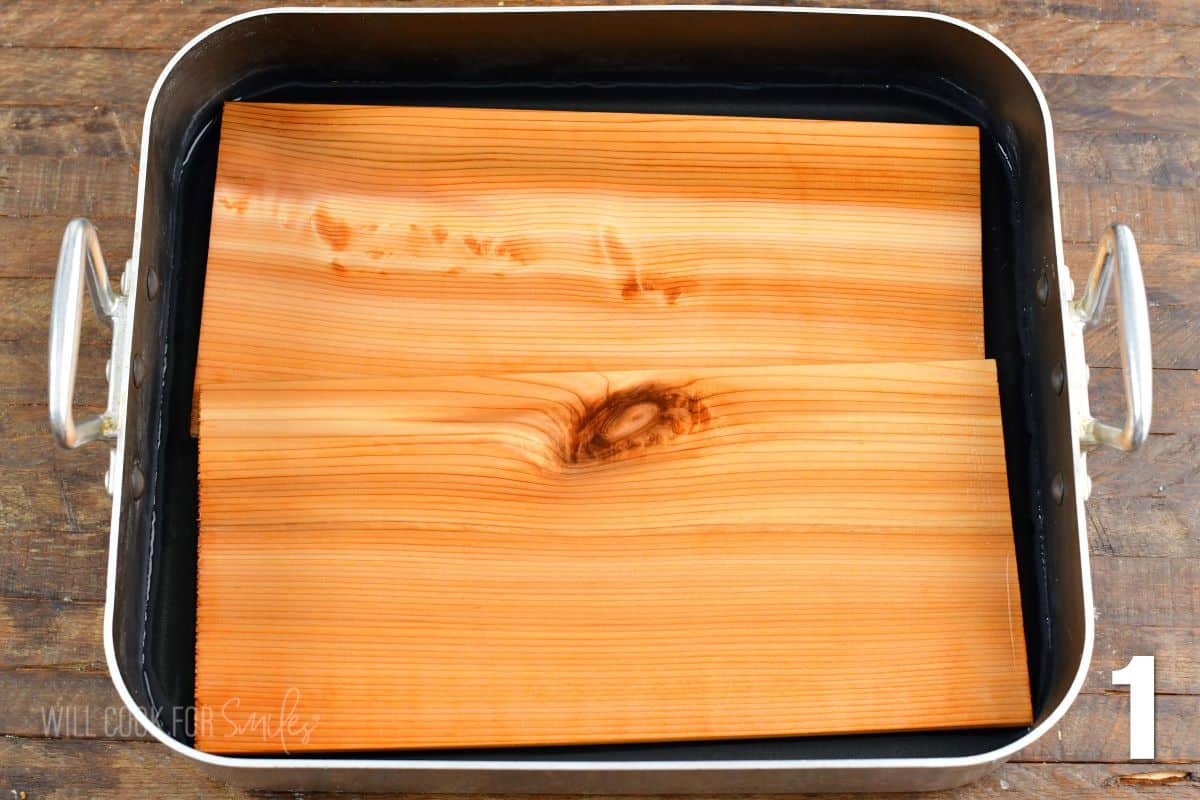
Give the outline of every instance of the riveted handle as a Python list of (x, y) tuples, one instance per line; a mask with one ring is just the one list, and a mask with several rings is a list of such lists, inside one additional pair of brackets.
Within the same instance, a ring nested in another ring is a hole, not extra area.
[(1082, 421), (1081, 441), (1084, 446), (1105, 445), (1125, 451), (1135, 450), (1143, 444), (1149, 432), (1152, 412), (1152, 372), (1148, 306), (1140, 261), (1132, 232), (1126, 225), (1114, 224), (1107, 229), (1100, 243), (1096, 261), (1081, 297), (1072, 303), (1073, 312), (1086, 330), (1098, 324), (1115, 277), (1122, 365), (1127, 408), (1123, 427), (1106, 424), (1090, 417)]
[(116, 438), (118, 431), (118, 411), (124, 378), (114, 361), (109, 362), (109, 403), (103, 413), (76, 422), (73, 407), (82, 320), (82, 285), (85, 281), (96, 315), (114, 331), (114, 346), (118, 337), (125, 310), (125, 295), (113, 291), (95, 227), (86, 219), (78, 218), (68, 222), (61, 246), (54, 288), (49, 337), (49, 413), (51, 429), (60, 446), (75, 448), (99, 439)]

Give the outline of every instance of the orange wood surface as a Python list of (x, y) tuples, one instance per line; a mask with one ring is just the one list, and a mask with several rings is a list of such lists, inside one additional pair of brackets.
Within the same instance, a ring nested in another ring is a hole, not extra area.
[(309, 751), (719, 738), (1025, 724), (1031, 710), (994, 363), (979, 360), (948, 363), (831, 365), (320, 381), (209, 387), (201, 410), (199, 579), (196, 664), (197, 746), (212, 752)]
[(983, 358), (978, 130), (974, 127), (673, 115), (454, 108), (374, 107), (231, 103), (224, 108), (196, 385), (270, 379), (465, 373), (683, 368), (828, 362)]

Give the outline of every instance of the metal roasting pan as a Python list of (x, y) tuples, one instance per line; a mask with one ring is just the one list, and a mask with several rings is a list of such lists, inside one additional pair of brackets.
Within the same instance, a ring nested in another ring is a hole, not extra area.
[[(105, 439), (113, 450), (106, 483), (113, 500), (103, 643), (111, 676), (128, 710), (151, 734), (186, 760), (229, 782), (257, 788), (435, 792), (717, 793), (936, 789), (975, 780), (1045, 733), (1064, 715), (1084, 680), (1092, 649), (1093, 610), (1083, 508), (1090, 489), (1085, 452), (1099, 443), (1134, 450), (1146, 436), (1152, 409), (1148, 312), (1136, 247), (1127, 227), (1110, 227), (1079, 298), (1062, 259), (1052, 128), (1044, 96), (1023, 62), (990, 34), (951, 18), (925, 13), (732, 6), (645, 7), (280, 9), (238, 15), (197, 36), (168, 62), (149, 97), (143, 132), (133, 253), (116, 290), (110, 286), (96, 232), (85, 219), (69, 223), (60, 257), (50, 329), (49, 407), (53, 431), (67, 448)], [(234, 757), (205, 754), (191, 747), (196, 575), (196, 448), (188, 427), (222, 100), (231, 99), (655, 111), (975, 124), (981, 129), (986, 354), (998, 360), (1010, 488), (1035, 714), (1029, 728), (610, 746), (401, 752), (330, 756)], [(1098, 319), (1115, 276), (1128, 408), (1121, 429), (1091, 418), (1082, 331)], [(85, 280), (98, 314), (113, 327), (108, 404), (102, 415), (75, 422), (72, 408)]]

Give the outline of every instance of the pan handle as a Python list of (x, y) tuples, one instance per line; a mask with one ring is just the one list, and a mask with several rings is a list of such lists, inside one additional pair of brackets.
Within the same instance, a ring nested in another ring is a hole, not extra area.
[(1095, 263), (1081, 297), (1071, 303), (1071, 311), (1084, 330), (1094, 327), (1099, 323), (1115, 275), (1122, 366), (1127, 407), (1123, 428), (1103, 423), (1088, 415), (1082, 422), (1081, 443), (1086, 447), (1105, 445), (1125, 451), (1135, 450), (1143, 444), (1149, 432), (1152, 412), (1152, 372), (1148, 306), (1140, 261), (1132, 231), (1124, 224), (1114, 224), (1107, 229), (1101, 240)]
[[(121, 347), (126, 319), (127, 293), (113, 291), (95, 227), (87, 219), (77, 218), (68, 222), (61, 246), (54, 288), (49, 337), (49, 374), (48, 399), (50, 427), (58, 443), (65, 448), (75, 448), (99, 439), (117, 438), (126, 379)], [(74, 417), (74, 396), (82, 320), (82, 285), (85, 281), (96, 315), (113, 330), (113, 349), (108, 368), (109, 395), (105, 412), (77, 422)]]

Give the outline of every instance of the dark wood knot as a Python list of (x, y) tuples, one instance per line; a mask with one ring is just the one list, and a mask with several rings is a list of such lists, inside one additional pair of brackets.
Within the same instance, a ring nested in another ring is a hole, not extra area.
[(601, 401), (588, 407), (580, 418), (567, 456), (572, 463), (611, 460), (623, 454), (654, 446), (691, 432), (709, 422), (709, 410), (699, 398), (681, 388), (650, 383), (611, 393)]

